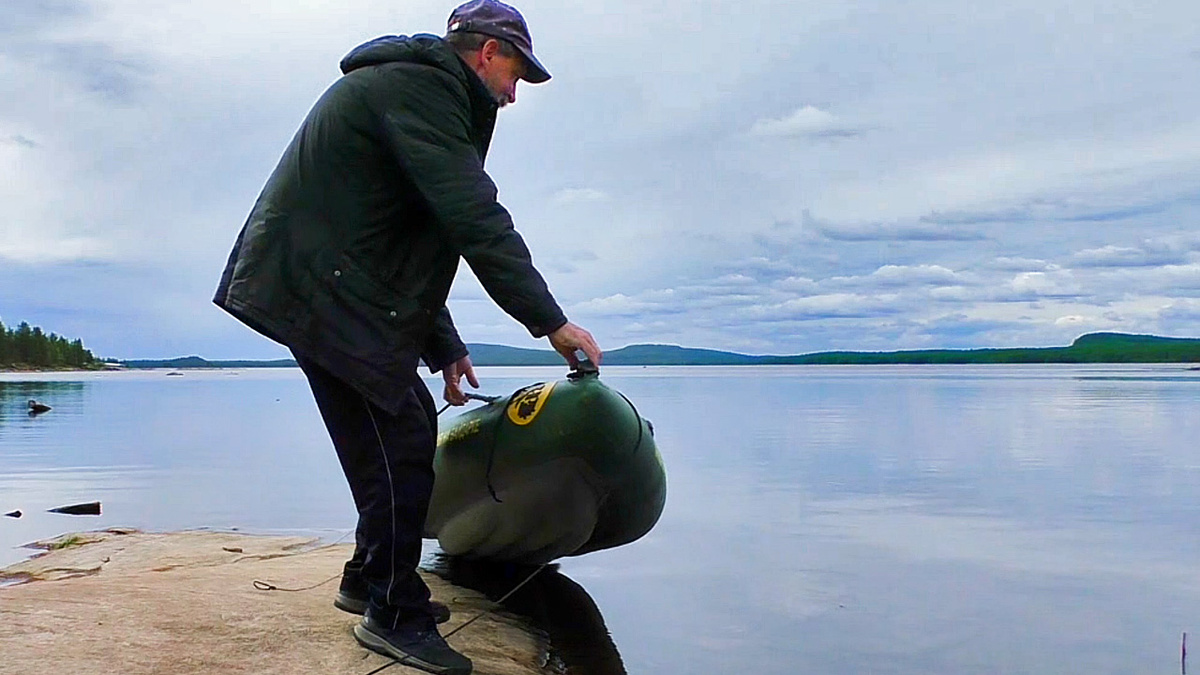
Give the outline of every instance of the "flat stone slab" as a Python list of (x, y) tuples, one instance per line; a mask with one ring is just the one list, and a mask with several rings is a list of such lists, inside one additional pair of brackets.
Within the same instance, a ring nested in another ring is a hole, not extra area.
[[(0, 673), (25, 674), (54, 671), (79, 675), (141, 674), (180, 675), (208, 673), (363, 675), (391, 661), (358, 645), (351, 632), (358, 618), (332, 606), (343, 562), (351, 555), (352, 545), (320, 545), (317, 540), (297, 537), (270, 537), (205, 531), (153, 534), (122, 529), (65, 536), (37, 544), (48, 552), (0, 571)], [(438, 576), (422, 573), (435, 598), (450, 606), (452, 621), (439, 627), (444, 635), (484, 610), (494, 610), (450, 638), (449, 643), (472, 659), (480, 675), (540, 675), (547, 660), (544, 640), (524, 620), (505, 612), (477, 592), (449, 584)], [(328, 582), (313, 589), (294, 592), (256, 590), (255, 579), (281, 588), (298, 589)], [(421, 672), (396, 664), (383, 673)]]

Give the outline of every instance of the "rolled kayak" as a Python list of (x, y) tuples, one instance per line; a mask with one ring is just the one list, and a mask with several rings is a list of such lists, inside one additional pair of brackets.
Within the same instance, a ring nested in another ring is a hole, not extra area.
[(666, 472), (653, 438), (653, 429), (625, 396), (603, 383), (595, 373), (574, 373), (565, 380), (536, 383), (450, 420), (439, 436), (434, 462), (435, 480), (424, 536), (438, 539), (441, 548), (449, 555), (535, 564), (623, 545), (644, 536), (659, 519), (666, 501)]

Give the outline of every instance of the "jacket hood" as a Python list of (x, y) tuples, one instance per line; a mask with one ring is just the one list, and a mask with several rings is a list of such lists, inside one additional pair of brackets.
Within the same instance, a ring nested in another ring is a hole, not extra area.
[(455, 51), (441, 38), (427, 33), (411, 36), (386, 36), (374, 39), (355, 48), (341, 60), (340, 67), (344, 75), (360, 68), (394, 62), (417, 63), (438, 67), (465, 79), (465, 70)]

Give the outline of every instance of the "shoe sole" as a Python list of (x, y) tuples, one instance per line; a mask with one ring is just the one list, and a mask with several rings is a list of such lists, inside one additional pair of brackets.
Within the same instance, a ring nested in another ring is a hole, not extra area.
[(471, 669), (464, 669), (437, 665), (426, 661), (395, 648), (385, 640), (359, 624), (354, 626), (353, 632), (356, 639), (361, 645), (373, 651), (394, 659), (401, 664), (418, 668), (437, 675), (470, 675)]
[[(364, 615), (367, 609), (369, 602), (353, 598), (342, 593), (338, 593), (333, 603), (335, 607), (345, 612), (357, 615)], [(449, 621), (451, 615), (449, 609), (442, 605), (443, 609), (440, 612), (436, 604), (433, 608), (434, 623), (441, 624)]]

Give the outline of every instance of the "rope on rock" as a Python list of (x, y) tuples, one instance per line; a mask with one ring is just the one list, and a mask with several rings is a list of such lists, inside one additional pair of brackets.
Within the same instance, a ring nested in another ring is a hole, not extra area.
[(311, 590), (319, 587), (341, 577), (341, 573), (336, 575), (316, 584), (301, 588), (285, 588), (276, 586), (267, 582), (256, 579), (251, 582), (254, 588), (261, 591), (301, 592)]

